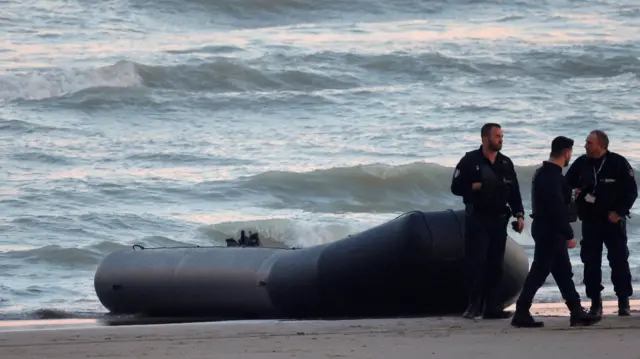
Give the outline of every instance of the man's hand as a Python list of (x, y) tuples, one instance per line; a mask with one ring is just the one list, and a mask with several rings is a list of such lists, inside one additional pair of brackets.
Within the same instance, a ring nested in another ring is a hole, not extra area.
[(621, 219), (621, 218), (616, 212), (611, 211), (608, 215), (608, 218), (610, 222), (615, 223), (619, 222)]
[(518, 233), (522, 233), (523, 230), (525, 225), (523, 217), (518, 217), (517, 220), (517, 225), (516, 229)]
[(516, 221), (511, 222), (512, 228), (512, 229), (518, 233), (522, 233), (522, 232), (524, 228), (524, 221), (523, 217), (519, 216), (518, 216)]
[(569, 240), (567, 244), (568, 248), (575, 248), (577, 243), (575, 239), (570, 239), (572, 240)]
[(478, 182), (474, 182), (473, 184), (472, 182), (472, 190), (479, 190), (481, 188), (482, 184), (483, 183)]

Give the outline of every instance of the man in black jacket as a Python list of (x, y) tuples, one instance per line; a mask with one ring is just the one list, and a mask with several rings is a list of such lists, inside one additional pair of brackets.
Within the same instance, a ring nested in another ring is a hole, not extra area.
[(537, 291), (544, 283), (549, 274), (552, 274), (571, 314), (570, 319), (571, 326), (580, 325), (591, 325), (600, 320), (599, 316), (589, 314), (582, 308), (580, 297), (574, 284), (571, 264), (567, 249), (574, 236), (570, 223), (569, 207), (571, 203), (571, 192), (562, 174), (562, 168), (567, 167), (572, 155), (573, 140), (560, 135), (552, 141), (550, 158), (541, 165), (536, 171), (533, 178), (531, 194), (532, 204), (532, 234), (535, 244), (534, 259), (520, 295), (516, 303), (516, 311), (511, 323), (515, 327), (543, 327), (543, 322), (535, 321), (529, 311), (534, 297)]
[(521, 232), (524, 226), (524, 213), (518, 181), (512, 161), (501, 153), (503, 133), (499, 124), (489, 123), (483, 126), (481, 130), (482, 146), (476, 150), (468, 152), (462, 157), (455, 169), (450, 189), (454, 195), (461, 196), (465, 205), (465, 257), (468, 285), (469, 306), (464, 314), (464, 318), (475, 318), (481, 314), (486, 319), (501, 319), (510, 317), (511, 313), (504, 310), (498, 291), (503, 273), (503, 264), (507, 235), (507, 225), (512, 215), (517, 218), (517, 231)]
[(630, 215), (630, 210), (638, 196), (638, 190), (633, 168), (623, 156), (608, 150), (609, 138), (603, 131), (594, 130), (587, 136), (585, 146), (586, 154), (577, 158), (565, 175), (570, 187), (579, 191), (576, 201), (579, 217), (582, 222), (581, 259), (584, 265), (584, 282), (587, 296), (591, 299), (591, 313), (602, 314), (601, 285), (601, 267), (603, 244), (607, 247), (609, 264), (611, 268), (611, 279), (618, 299), (619, 315), (624, 316), (630, 315), (629, 298), (632, 294), (632, 280), (628, 260), (629, 251), (627, 246), (626, 217)]

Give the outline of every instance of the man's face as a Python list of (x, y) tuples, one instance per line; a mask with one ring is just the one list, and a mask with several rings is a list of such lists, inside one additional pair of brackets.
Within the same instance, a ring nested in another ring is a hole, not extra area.
[(566, 151), (565, 150), (564, 157), (565, 160), (564, 167), (568, 167), (569, 164), (571, 160), (572, 156), (572, 149), (570, 149)]
[(600, 143), (600, 142), (595, 134), (591, 134), (586, 138), (584, 147), (588, 157), (595, 158), (599, 156), (603, 149)]
[(499, 151), (502, 149), (503, 137), (503, 132), (501, 128), (500, 128), (495, 127), (491, 129), (489, 136), (484, 138), (489, 149), (493, 151)]

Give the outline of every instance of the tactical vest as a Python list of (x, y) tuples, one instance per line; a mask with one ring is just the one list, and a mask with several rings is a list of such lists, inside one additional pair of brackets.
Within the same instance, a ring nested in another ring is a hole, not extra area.
[(513, 180), (506, 175), (510, 172), (508, 163), (506, 159), (496, 159), (502, 163), (494, 163), (493, 167), (504, 166), (498, 170), (498, 174), (491, 166), (483, 160), (479, 166), (480, 175), (483, 186), (476, 201), (474, 201), (475, 212), (482, 212), (490, 214), (505, 214), (508, 210), (507, 204), (511, 187)]
[[(611, 209), (615, 203), (619, 195), (619, 187), (617, 183), (618, 163), (614, 157), (608, 154), (596, 167), (591, 160), (586, 160), (579, 173), (580, 194), (576, 200), (580, 219), (593, 215), (601, 215)], [(584, 198), (589, 194), (593, 194), (596, 198), (595, 203), (589, 203)]]

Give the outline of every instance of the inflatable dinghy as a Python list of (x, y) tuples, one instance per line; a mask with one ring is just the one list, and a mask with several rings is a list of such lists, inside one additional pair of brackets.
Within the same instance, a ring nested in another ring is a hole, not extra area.
[[(423, 316), (463, 313), (467, 304), (464, 267), (464, 211), (447, 210), (435, 212), (412, 211), (367, 230), (330, 243), (299, 249), (260, 247), (254, 235), (242, 240), (249, 245), (227, 242), (228, 247), (136, 248), (114, 252), (104, 258), (96, 271), (94, 282), (96, 293), (101, 303), (113, 314), (133, 314), (161, 317), (191, 316), (248, 319), (358, 318), (418, 315)], [(528, 258), (520, 246), (508, 237), (504, 262), (504, 275), (501, 285), (501, 299), (504, 307), (511, 305), (517, 298), (529, 268)]]

